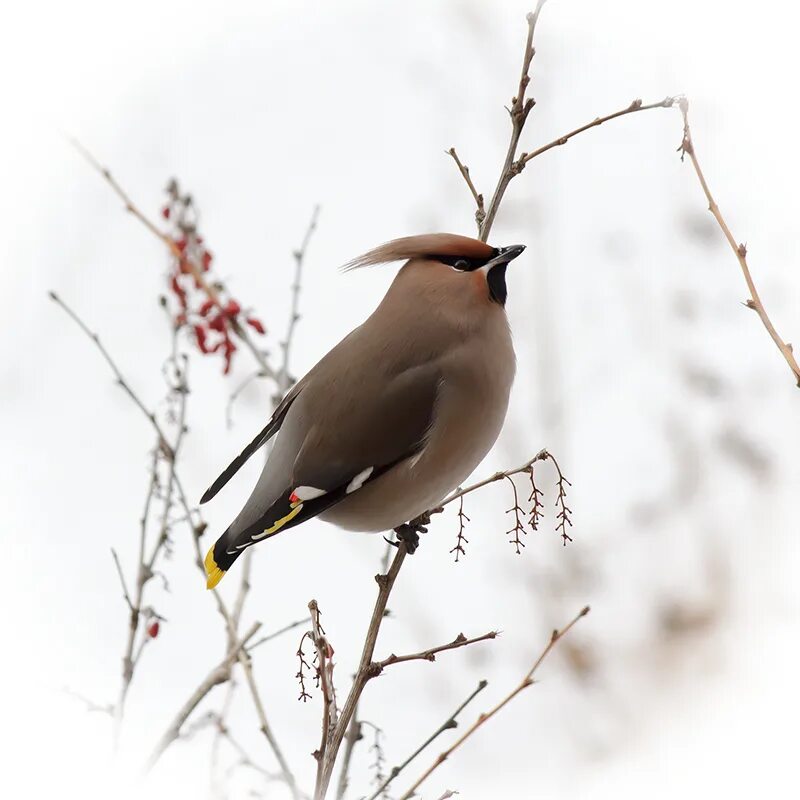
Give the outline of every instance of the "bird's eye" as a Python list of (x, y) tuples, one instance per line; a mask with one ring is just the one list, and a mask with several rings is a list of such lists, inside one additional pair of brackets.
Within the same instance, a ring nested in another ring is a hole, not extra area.
[(466, 271), (469, 267), (469, 263), (464, 259), (459, 259), (452, 265), (454, 269), (461, 271)]

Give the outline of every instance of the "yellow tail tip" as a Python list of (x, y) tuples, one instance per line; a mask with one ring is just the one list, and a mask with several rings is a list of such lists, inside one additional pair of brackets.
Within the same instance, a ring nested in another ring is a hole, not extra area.
[(224, 576), (226, 571), (219, 568), (214, 558), (213, 552), (214, 550), (214, 546), (212, 546), (205, 557), (204, 565), (207, 576), (207, 589), (212, 589), (218, 585), (218, 584)]

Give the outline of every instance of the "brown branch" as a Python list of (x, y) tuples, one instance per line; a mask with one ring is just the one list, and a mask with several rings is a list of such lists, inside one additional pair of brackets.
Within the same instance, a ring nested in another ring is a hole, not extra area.
[(338, 719), (338, 723), (328, 741), (324, 752), (320, 754), (321, 769), (319, 771), (314, 794), (315, 800), (323, 800), (328, 788), (341, 744), (355, 711), (357, 704), (370, 677), (373, 655), (380, 627), (385, 615), (386, 604), (407, 553), (405, 543), (400, 543), (387, 574), (375, 576), (379, 590), (365, 639), (357, 672)]
[(48, 293), (51, 299), (65, 311), (68, 315), (91, 340), (114, 374), (117, 384), (124, 390), (131, 400), (147, 418), (159, 437), (159, 443), (168, 457), (171, 453), (171, 448), (164, 432), (157, 420), (154, 412), (149, 410), (133, 390), (100, 340), (99, 336), (88, 328), (83, 321), (53, 290)]
[(362, 724), (357, 717), (357, 707), (345, 736), (345, 746), (343, 754), (336, 795), (336, 800), (344, 800), (349, 784), (349, 770), (355, 746), (363, 737), (362, 728)]
[(387, 788), (392, 781), (419, 755), (441, 735), (446, 731), (457, 727), (457, 717), (466, 707), (489, 683), (482, 679), (475, 690), (471, 693), (436, 731), (430, 736), (409, 756), (399, 765), (392, 768), (387, 778), (367, 800), (376, 800)]
[(558, 523), (555, 529), (560, 532), (564, 546), (568, 541), (572, 541), (572, 537), (566, 532), (566, 526), (572, 527), (571, 514), (571, 509), (566, 505), (565, 501), (567, 492), (566, 487), (572, 484), (565, 478), (555, 457), (548, 453), (548, 457), (558, 472), (558, 495), (556, 499), (556, 506), (559, 510), (557, 516)]
[(254, 623), (243, 637), (237, 641), (220, 663), (210, 671), (206, 677), (192, 693), (176, 715), (154, 749), (147, 763), (147, 770), (152, 769), (169, 746), (173, 742), (179, 737), (181, 728), (193, 711), (204, 698), (214, 687), (230, 680), (233, 665), (237, 660), (242, 649), (260, 627), (262, 623)]
[[(112, 546), (111, 551), (112, 555), (120, 581), (124, 599), (130, 611), (134, 612), (134, 606), (129, 593), (124, 575), (120, 561), (116, 551)], [(148, 496), (148, 501), (152, 494), (152, 489)]]
[(260, 638), (251, 644), (246, 649), (246, 653), (251, 653), (256, 648), (275, 639), (292, 630), (311, 621), (309, 617), (292, 622), (271, 633)]
[(499, 635), (498, 631), (491, 631), (478, 637), (468, 639), (461, 632), (452, 642), (415, 653), (398, 656), (393, 654), (381, 661), (373, 663), (370, 677), (377, 676), (388, 666), (398, 663), (417, 660), (435, 661), (438, 653), (459, 648), (483, 641), (495, 639)]
[(320, 208), (317, 204), (313, 209), (311, 217), (301, 244), (292, 254), (294, 261), (294, 275), (291, 287), (291, 299), (290, 312), (285, 339), (281, 343), (283, 354), (282, 363), (277, 376), (277, 386), (278, 396), (275, 401), (280, 402), (283, 396), (291, 387), (291, 378), (289, 372), (290, 351), (294, 336), (297, 323), (300, 318), (299, 308), (302, 274), (306, 253), (313, 234), (316, 230)]
[(515, 168), (519, 172), (533, 159), (554, 148), (565, 144), (579, 134), (592, 128), (597, 127), (609, 121), (629, 114), (653, 109), (673, 107), (676, 101), (675, 97), (667, 97), (661, 101), (643, 105), (642, 99), (636, 99), (627, 107), (602, 117), (598, 117), (591, 121), (567, 133), (529, 153), (522, 152)]
[(313, 641), (317, 656), (317, 668), (318, 686), (322, 688), (323, 700), (323, 715), (321, 741), (319, 749), (314, 754), (317, 761), (317, 783), (320, 782), (324, 755), (327, 749), (327, 745), (336, 728), (338, 722), (335, 689), (333, 681), (333, 666), (332, 657), (334, 652), (324, 633), (320, 620), (320, 611), (316, 600), (312, 600), (307, 604), (311, 615), (312, 627), (311, 637)]
[(479, 230), (479, 238), (483, 241), (487, 241), (502, 199), (509, 184), (518, 171), (515, 159), (518, 143), (527, 118), (535, 103), (534, 99), (525, 97), (530, 78), (529, 73), (532, 60), (535, 53), (533, 42), (536, 25), (542, 8), (546, 0), (538, 0), (535, 10), (527, 15), (528, 30), (519, 84), (516, 95), (513, 99), (509, 111), (512, 127), (510, 139), (505, 159), (498, 182)]
[(470, 518), (464, 513), (463, 506), (464, 506), (463, 495), (459, 499), (459, 508), (458, 513), (459, 527), (456, 545), (449, 553), (455, 552), (455, 562), (458, 563), (460, 555), (466, 556), (464, 545), (469, 542), (465, 535), (465, 521), (470, 523)]
[(438, 509), (434, 509), (429, 513), (436, 513), (452, 502), (487, 485), (510, 477), (520, 473), (527, 473), (530, 468), (537, 462), (546, 460), (551, 456), (545, 448), (530, 459), (518, 467), (511, 469), (497, 472), (487, 478), (470, 485), (465, 488), (457, 490), (446, 498)]
[(484, 206), (484, 198), (482, 194), (478, 192), (470, 175), (469, 168), (461, 162), (454, 147), (451, 147), (446, 153), (451, 156), (465, 181), (476, 203), (475, 219), (479, 233), (482, 224), (486, 216), (486, 212)]
[(670, 96), (656, 103), (644, 104), (638, 98), (625, 108), (593, 120), (530, 152), (523, 152), (517, 157), (519, 141), (529, 114), (535, 104), (534, 98), (525, 98), (530, 81), (530, 69), (535, 52), (534, 39), (537, 22), (545, 0), (539, 0), (534, 11), (527, 15), (528, 29), (519, 84), (508, 111), (511, 122), (511, 136), (495, 190), (485, 211), (482, 196), (478, 194), (469, 176), (469, 171), (457, 157), (453, 148), (445, 152), (453, 157), (478, 206), (475, 217), (478, 222), (479, 239), (487, 241), (505, 193), (511, 181), (520, 173), (531, 160), (554, 148), (564, 145), (580, 133), (603, 124), (609, 121), (629, 114), (652, 109), (672, 107), (676, 100)]
[(524, 548), (525, 544), (520, 538), (520, 534), (527, 535), (523, 522), (524, 511), (519, 504), (518, 492), (513, 477), (506, 476), (512, 487), (514, 502), (513, 506), (505, 512), (507, 514), (514, 513), (514, 524), (512, 528), (506, 531), (506, 534), (515, 534), (511, 542), (515, 546), (516, 554), (521, 554), (521, 547)]
[(526, 688), (534, 683), (534, 676), (539, 667), (558, 641), (563, 638), (582, 617), (589, 613), (588, 605), (580, 611), (572, 621), (561, 630), (554, 630), (547, 645), (518, 685), (513, 690), (488, 712), (481, 714), (469, 729), (448, 748), (440, 754), (432, 764), (398, 800), (408, 800), (414, 795), (421, 784), (472, 735), (483, 725)]
[(756, 311), (764, 327), (783, 357), (792, 373), (796, 383), (800, 388), (800, 367), (794, 355), (792, 345), (784, 341), (775, 328), (764, 307), (747, 263), (747, 249), (745, 244), (737, 242), (727, 224), (711, 192), (697, 158), (688, 118), (688, 101), (684, 98), (680, 98), (678, 104), (682, 114), (684, 124), (683, 139), (678, 149), (681, 154), (681, 159), (688, 155), (709, 205), (709, 209), (737, 258), (751, 298), (744, 304), (749, 308)]
[(543, 511), (543, 505), (542, 500), (543, 494), (538, 488), (535, 482), (534, 470), (532, 466), (528, 469), (528, 474), (531, 487), (531, 492), (528, 499), (531, 504), (531, 510), (528, 522), (533, 531), (538, 531), (538, 527)]

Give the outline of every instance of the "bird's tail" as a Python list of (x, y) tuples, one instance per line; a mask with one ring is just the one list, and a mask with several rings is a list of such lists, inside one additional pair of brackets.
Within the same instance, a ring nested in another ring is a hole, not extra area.
[(209, 550), (205, 558), (204, 563), (207, 579), (207, 589), (213, 589), (221, 581), (225, 574), (233, 563), (243, 551), (239, 550), (232, 553), (227, 552), (228, 548), (229, 535), (230, 527), (219, 537), (215, 543)]

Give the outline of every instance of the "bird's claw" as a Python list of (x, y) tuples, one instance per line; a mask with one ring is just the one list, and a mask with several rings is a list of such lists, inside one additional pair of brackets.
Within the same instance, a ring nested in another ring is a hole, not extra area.
[(398, 541), (390, 543), (397, 547), (401, 541), (405, 544), (407, 553), (410, 555), (414, 554), (419, 545), (419, 533), (428, 533), (428, 528), (420, 522), (418, 517), (418, 519), (402, 525), (394, 529)]

